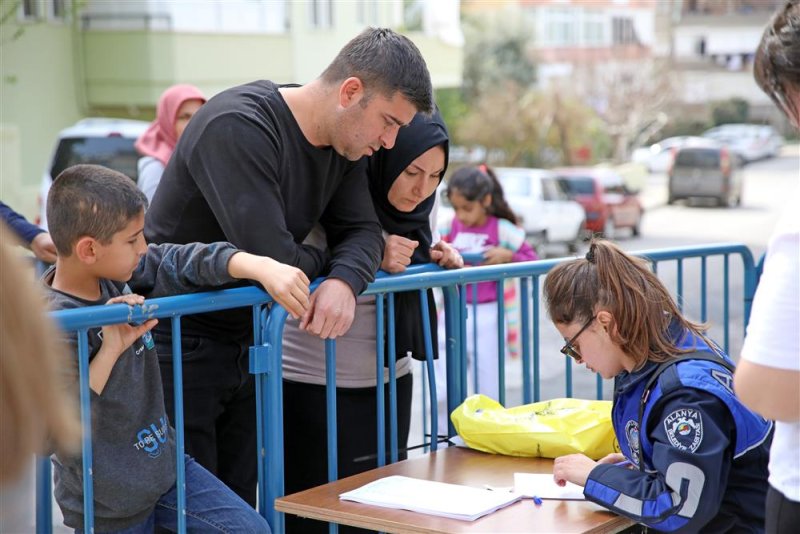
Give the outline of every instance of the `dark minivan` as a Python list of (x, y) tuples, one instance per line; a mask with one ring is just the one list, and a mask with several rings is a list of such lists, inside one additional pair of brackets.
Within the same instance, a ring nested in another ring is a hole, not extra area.
[(672, 166), (668, 173), (668, 203), (673, 204), (676, 200), (694, 198), (712, 198), (721, 206), (737, 206), (741, 204), (742, 192), (742, 182), (737, 158), (726, 146), (715, 144), (696, 144), (676, 148)]

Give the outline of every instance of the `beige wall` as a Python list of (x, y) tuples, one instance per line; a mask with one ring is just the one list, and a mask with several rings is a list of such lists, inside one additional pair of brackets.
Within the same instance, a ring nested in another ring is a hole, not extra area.
[(51, 153), (56, 135), (63, 128), (72, 124), (82, 116), (80, 92), (73, 55), (73, 35), (71, 26), (61, 24), (37, 23), (23, 26), (22, 36), (14, 40), (9, 40), (9, 31), (14, 31), (14, 25), (2, 24), (0, 39), (0, 158), (0, 197), (28, 217), (33, 217), (36, 212), (36, 196), (41, 177)]

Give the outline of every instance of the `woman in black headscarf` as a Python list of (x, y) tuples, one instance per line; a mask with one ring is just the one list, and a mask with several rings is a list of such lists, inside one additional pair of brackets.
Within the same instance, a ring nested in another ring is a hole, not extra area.
[[(401, 129), (392, 150), (382, 149), (368, 159), (369, 186), (376, 212), (383, 227), (386, 241), (382, 270), (392, 273), (403, 272), (409, 264), (436, 262), (447, 268), (461, 267), (464, 263), (455, 249), (433, 237), (431, 216), (436, 200), (435, 192), (447, 168), (449, 136), (440, 115), (437, 111), (429, 117), (418, 114), (407, 127)], [(296, 321), (289, 320), (284, 331), (283, 352), (284, 396), (285, 492), (289, 494), (327, 482), (325, 371), (324, 345), (322, 340), (299, 329)], [(376, 389), (376, 309), (374, 296), (361, 296), (358, 300), (354, 322), (347, 334), (337, 339), (337, 393), (338, 473), (340, 478), (368, 470), (376, 467), (377, 432)], [(400, 293), (395, 297), (398, 415), (398, 450), (405, 449), (409, 433), (412, 392), (411, 357), (424, 359), (419, 292)], [(286, 515), (287, 532), (327, 532), (326, 524)], [(431, 333), (436, 336), (435, 309), (429, 297), (432, 324)], [(384, 369), (384, 383), (388, 407), (388, 369)], [(438, 347), (434, 336), (432, 348)]]

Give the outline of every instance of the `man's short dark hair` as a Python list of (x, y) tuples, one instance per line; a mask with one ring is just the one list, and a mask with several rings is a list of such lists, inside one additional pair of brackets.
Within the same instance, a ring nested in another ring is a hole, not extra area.
[(368, 95), (378, 93), (391, 98), (398, 90), (419, 112), (430, 114), (433, 109), (432, 87), (429, 72), (421, 53), (411, 40), (389, 29), (381, 28), (367, 28), (343, 47), (336, 57), (321, 75), (321, 79), (328, 84), (340, 82), (350, 77), (358, 77), (362, 82)]
[(104, 244), (110, 243), (115, 233), (119, 232), (147, 207), (147, 198), (131, 179), (122, 173), (97, 165), (80, 164), (69, 167), (57, 176), (49, 191), (47, 201), (47, 219), (50, 233), (59, 255), (66, 257), (71, 255), (73, 245), (82, 237), (89, 236)]

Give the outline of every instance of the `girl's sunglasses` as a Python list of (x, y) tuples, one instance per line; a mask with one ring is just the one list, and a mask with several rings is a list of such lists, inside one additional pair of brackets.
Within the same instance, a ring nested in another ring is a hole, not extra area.
[(566, 343), (560, 350), (561, 353), (572, 358), (576, 361), (581, 361), (581, 355), (573, 345), (573, 344), (577, 339), (590, 325), (596, 318), (596, 315), (591, 317), (571, 339), (567, 340), (565, 339)]

